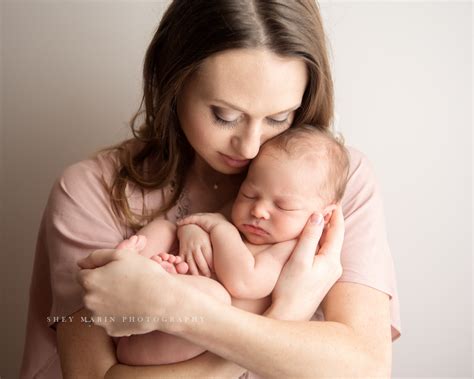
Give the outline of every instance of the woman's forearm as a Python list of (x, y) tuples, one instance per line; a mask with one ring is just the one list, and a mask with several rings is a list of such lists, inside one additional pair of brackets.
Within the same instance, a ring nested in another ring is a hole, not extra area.
[(210, 352), (205, 352), (199, 356), (190, 360), (174, 364), (157, 366), (132, 366), (117, 364), (111, 367), (105, 375), (105, 379), (128, 379), (132, 378), (137, 379), (145, 379), (156, 378), (169, 379), (193, 377), (197, 377), (201, 378), (208, 377), (231, 378), (237, 378), (247, 371), (234, 363), (226, 360)]
[(175, 330), (176, 334), (202, 346), (208, 350), (254, 372), (267, 378), (298, 377), (324, 377), (328, 376), (351, 377), (385, 376), (379, 370), (375, 357), (370, 354), (350, 327), (338, 322), (294, 321), (283, 321), (269, 318), (273, 316), (270, 309), (267, 317), (252, 314), (236, 308), (201, 299), (199, 309), (204, 318), (204, 322), (192, 325), (180, 325), (179, 330)]

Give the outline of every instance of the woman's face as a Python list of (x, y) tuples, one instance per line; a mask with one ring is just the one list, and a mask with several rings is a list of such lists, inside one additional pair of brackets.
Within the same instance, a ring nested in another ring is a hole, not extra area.
[(223, 52), (207, 58), (186, 83), (177, 101), (177, 112), (183, 132), (199, 158), (203, 160), (216, 171), (227, 174), (235, 174), (241, 172), (257, 154), (261, 145), (266, 141), (289, 128), (292, 123), (295, 111), (301, 104), (307, 81), (307, 72), (305, 62), (296, 58), (281, 57), (267, 50), (255, 49), (236, 49)]

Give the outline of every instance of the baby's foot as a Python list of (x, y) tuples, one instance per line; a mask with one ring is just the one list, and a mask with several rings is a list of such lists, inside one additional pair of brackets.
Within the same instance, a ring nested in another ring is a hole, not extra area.
[(160, 253), (151, 257), (151, 259), (160, 264), (167, 272), (175, 274), (186, 274), (189, 268), (188, 264), (183, 261), (181, 257), (166, 253)]
[(146, 237), (141, 235), (134, 235), (131, 237), (123, 241), (117, 245), (116, 249), (118, 250), (122, 249), (133, 250), (139, 252), (144, 249), (144, 248), (146, 244)]

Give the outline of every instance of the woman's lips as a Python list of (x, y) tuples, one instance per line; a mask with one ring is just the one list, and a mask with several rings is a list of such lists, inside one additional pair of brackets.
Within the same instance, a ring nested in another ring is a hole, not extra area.
[(239, 168), (247, 166), (250, 162), (251, 161), (247, 159), (241, 160), (243, 159), (237, 159), (221, 153), (219, 153), (223, 159), (226, 164), (231, 167), (238, 168)]
[(259, 227), (249, 224), (242, 224), (243, 227), (247, 232), (261, 236), (265, 236), (270, 234), (263, 229)]

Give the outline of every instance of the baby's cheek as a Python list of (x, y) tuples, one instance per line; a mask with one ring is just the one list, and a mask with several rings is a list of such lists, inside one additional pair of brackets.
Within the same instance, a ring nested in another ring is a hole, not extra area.
[(290, 240), (297, 238), (301, 233), (305, 225), (307, 220), (302, 216), (298, 217), (285, 217), (278, 221), (278, 228), (279, 232), (278, 235), (282, 237), (282, 241)]

